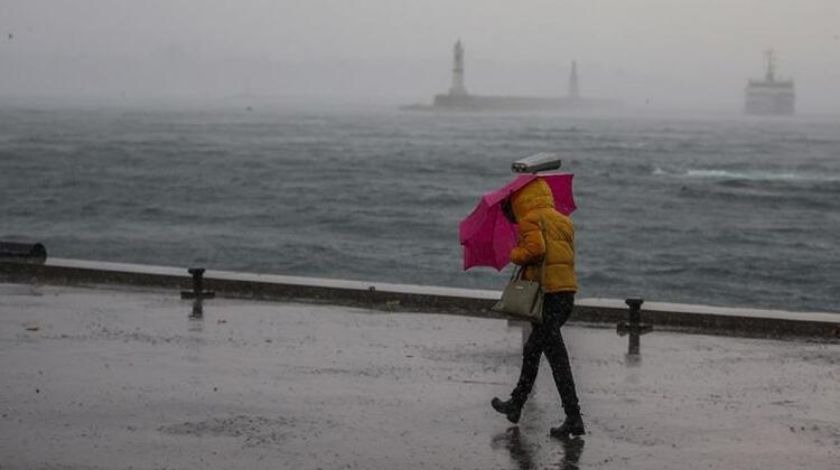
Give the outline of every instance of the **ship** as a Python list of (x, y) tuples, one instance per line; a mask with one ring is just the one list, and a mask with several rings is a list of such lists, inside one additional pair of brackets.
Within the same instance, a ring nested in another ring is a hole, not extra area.
[(776, 68), (774, 50), (765, 51), (766, 70), (764, 79), (759, 80), (749, 79), (745, 91), (744, 113), (752, 115), (793, 115), (795, 111), (795, 93), (793, 80), (780, 80), (775, 76)]
[(435, 95), (431, 105), (418, 104), (405, 106), (401, 109), (412, 110), (471, 111), (529, 111), (602, 110), (618, 108), (619, 104), (616, 100), (585, 97), (581, 96), (579, 82), (577, 65), (576, 61), (572, 61), (566, 96), (549, 97), (537, 96), (518, 96), (478, 95), (469, 93), (465, 85), (464, 60), (464, 47), (459, 39), (454, 45), (453, 54), (452, 81), (448, 92)]

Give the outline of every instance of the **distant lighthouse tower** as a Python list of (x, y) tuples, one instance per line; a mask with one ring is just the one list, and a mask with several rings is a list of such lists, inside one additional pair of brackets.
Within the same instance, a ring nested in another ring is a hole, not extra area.
[(771, 48), (764, 52), (767, 66), (765, 77), (765, 82), (775, 82), (775, 74), (776, 64), (774, 52)]
[(569, 81), (568, 94), (568, 99), (576, 100), (580, 99), (580, 95), (578, 81), (578, 77), (576, 61), (572, 61)]
[(454, 47), (454, 51), (452, 75), (452, 84), (448, 94), (453, 95), (467, 95), (467, 91), (464, 84), (464, 63), (463, 59), (464, 55), (464, 49), (459, 38)]

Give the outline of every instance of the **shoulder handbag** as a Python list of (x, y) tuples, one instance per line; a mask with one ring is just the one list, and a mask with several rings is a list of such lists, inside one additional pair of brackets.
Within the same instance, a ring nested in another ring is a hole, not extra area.
[[(542, 323), (543, 292), (541, 282), (525, 280), (521, 278), (526, 266), (522, 266), (515, 270), (504, 290), (501, 298), (490, 310), (511, 317), (536, 323)], [(541, 277), (544, 281), (545, 263), (547, 252), (543, 257), (541, 272)]]

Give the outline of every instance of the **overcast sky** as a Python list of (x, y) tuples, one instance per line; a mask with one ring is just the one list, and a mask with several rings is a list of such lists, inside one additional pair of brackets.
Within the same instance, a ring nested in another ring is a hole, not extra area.
[(578, 60), (583, 95), (619, 98), (633, 105), (740, 109), (745, 79), (763, 75), (763, 50), (776, 48), (780, 75), (795, 78), (800, 111), (840, 112), (840, 0), (223, 0), (0, 0), (0, 96), (158, 97), (215, 98), (246, 94), (264, 96), (403, 102), (426, 102), (449, 87), (452, 44), (460, 37), (466, 48), (466, 86), (472, 93), (565, 95), (570, 60)]

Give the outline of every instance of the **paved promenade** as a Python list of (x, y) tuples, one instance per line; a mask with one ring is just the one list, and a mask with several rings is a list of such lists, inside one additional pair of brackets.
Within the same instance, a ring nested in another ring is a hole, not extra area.
[(548, 428), (561, 422), (561, 411), (546, 363), (519, 427), (512, 427), (489, 407), (490, 398), (508, 394), (518, 375), (521, 334), (501, 320), (429, 314), (386, 313), (331, 306), (216, 299), (205, 302), (203, 320), (190, 320), (191, 302), (177, 299), (177, 292), (122, 289), (92, 289), (0, 284), (0, 469), (165, 469), (321, 469), (539, 469), (837, 469), (840, 453), (840, 343), (769, 340), (654, 332), (641, 337), (641, 356), (627, 356), (628, 339), (612, 330), (569, 325), (565, 331), (589, 433), (584, 438), (564, 442), (548, 437)]

